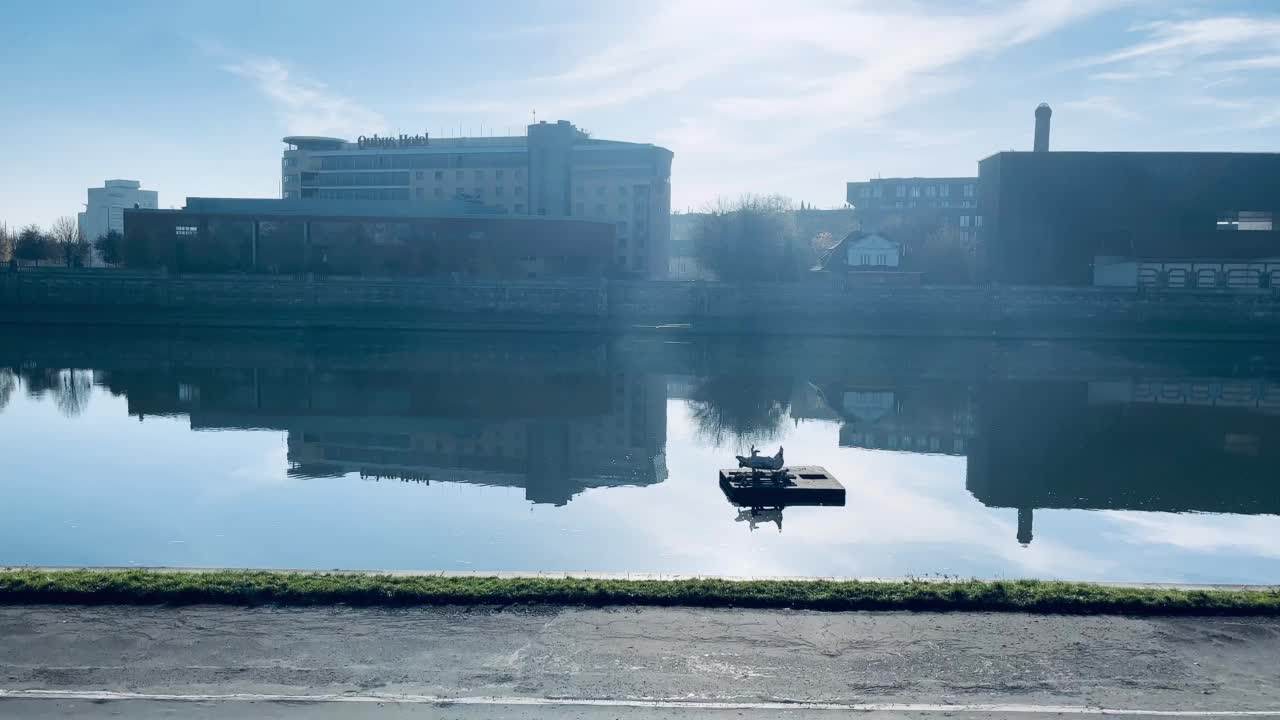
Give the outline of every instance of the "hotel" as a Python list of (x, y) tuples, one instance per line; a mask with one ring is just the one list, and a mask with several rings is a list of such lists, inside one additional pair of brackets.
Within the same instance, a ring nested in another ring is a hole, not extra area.
[(425, 134), (361, 135), (353, 142), (335, 137), (286, 136), (282, 164), (282, 198), (327, 201), (404, 201), (428, 204), (455, 199), (469, 200), (504, 209), (509, 214), (609, 221), (616, 229), (612, 258), (614, 271), (649, 278), (665, 278), (668, 261), (671, 151), (654, 145), (596, 139), (564, 120), (530, 125), (524, 136), (439, 138)]

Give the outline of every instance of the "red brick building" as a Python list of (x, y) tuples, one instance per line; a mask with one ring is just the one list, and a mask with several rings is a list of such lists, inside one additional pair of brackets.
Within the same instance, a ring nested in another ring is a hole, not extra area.
[(304, 200), (276, 200), (189, 198), (183, 210), (126, 210), (123, 261), (131, 268), (163, 268), (182, 273), (256, 273), (505, 279), (601, 276), (611, 272), (615, 226), (608, 222), (570, 218), (506, 215), (474, 203), (451, 201), (434, 208), (395, 202), (317, 203)]

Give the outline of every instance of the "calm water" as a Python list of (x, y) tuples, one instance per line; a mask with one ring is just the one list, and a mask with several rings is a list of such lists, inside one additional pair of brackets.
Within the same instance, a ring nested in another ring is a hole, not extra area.
[[(968, 576), (1280, 583), (1280, 348), (1113, 344), (802, 340), (433, 335), (38, 333), (0, 333), (0, 491), (0, 564), (619, 571), (751, 575)], [(784, 444), (790, 463), (823, 465), (848, 487), (845, 507), (737, 508), (722, 495), (715, 473), (754, 442), (769, 454)]]

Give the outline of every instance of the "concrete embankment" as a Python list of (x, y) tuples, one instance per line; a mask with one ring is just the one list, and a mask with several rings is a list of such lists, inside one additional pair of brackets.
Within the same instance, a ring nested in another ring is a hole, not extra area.
[(530, 281), (504, 284), (391, 279), (196, 275), (179, 276), (100, 269), (69, 270), (27, 269), (0, 272), (0, 323), (246, 327), (620, 331), (661, 327), (673, 332), (1050, 338), (1099, 338), (1270, 339), (1280, 336), (1280, 294), (1276, 290), (1147, 292), (1100, 288), (1000, 287), (838, 288), (827, 282), (737, 284), (600, 280), (577, 282)]
[(1273, 660), (1280, 655), (1280, 622), (1273, 618), (1146, 618), (970, 613), (824, 613), (788, 610), (435, 607), (413, 609), (175, 606), (0, 606), (0, 717), (424, 717), (475, 718), (834, 717), (850, 711), (871, 711), (866, 717), (1036, 717), (1101, 713), (1102, 709), (1194, 717), (1234, 713), (1280, 714)]

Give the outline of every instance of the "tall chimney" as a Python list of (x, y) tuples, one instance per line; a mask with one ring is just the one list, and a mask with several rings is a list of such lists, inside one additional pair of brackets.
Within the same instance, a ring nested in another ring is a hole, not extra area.
[(1042, 103), (1035, 109), (1035, 131), (1033, 148), (1035, 152), (1047, 152), (1049, 148), (1050, 122), (1052, 113), (1050, 106), (1046, 103)]

